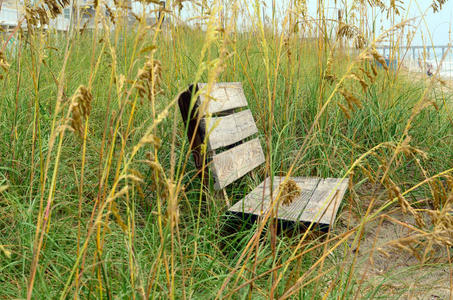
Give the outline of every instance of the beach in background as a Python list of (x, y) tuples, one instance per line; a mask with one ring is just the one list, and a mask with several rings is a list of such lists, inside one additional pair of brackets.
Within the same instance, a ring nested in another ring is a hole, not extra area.
[(423, 47), (421, 46), (412, 46), (408, 47), (400, 48), (399, 53), (395, 54), (391, 52), (390, 47), (380, 47), (378, 50), (386, 59), (389, 63), (390, 68), (398, 62), (407, 70), (410, 72), (422, 73), (428, 76), (436, 74), (443, 80), (453, 80), (453, 57), (451, 49), (446, 46)]

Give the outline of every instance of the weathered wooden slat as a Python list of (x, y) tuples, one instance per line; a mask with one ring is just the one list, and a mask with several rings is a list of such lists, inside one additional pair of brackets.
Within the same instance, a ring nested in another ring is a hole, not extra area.
[[(272, 208), (269, 185), (270, 185), (270, 178), (267, 178), (243, 199), (232, 206), (229, 210), (230, 212), (260, 215), (266, 214), (271, 206)], [(296, 177), (292, 178), (301, 189), (301, 194), (299, 198), (294, 200), (290, 205), (286, 206), (279, 205), (278, 209), (278, 217), (285, 220), (295, 221), (306, 206), (311, 196), (314, 192), (320, 180), (319, 178), (313, 177)], [(284, 181), (285, 177), (274, 176), (273, 193), (273, 200), (276, 201), (277, 199), (279, 185)]]
[[(230, 208), (230, 211), (237, 212), (241, 212), (257, 214), (261, 214), (267, 212), (271, 205), (270, 191), (269, 186), (270, 182), (270, 178), (268, 178), (243, 199)], [(288, 206), (280, 206), (279, 209), (278, 215), (290, 220), (296, 218), (291, 216), (291, 211), (298, 207), (303, 210), (314, 191), (320, 179), (313, 177), (305, 178), (301, 177), (290, 178), (295, 181), (301, 189), (301, 196)], [(274, 201), (278, 193), (278, 188), (285, 178), (276, 176), (274, 177), (273, 196)]]
[(205, 83), (199, 83), (198, 86), (199, 89), (205, 89), (201, 93), (198, 99), (201, 111), (205, 114), (213, 114), (238, 108), (248, 106), (247, 101), (243, 91), (242, 82), (235, 82), (229, 83), (217, 83), (213, 84), (210, 91), (206, 90), (207, 84)]
[[(311, 223), (313, 221), (316, 223), (324, 225), (330, 225), (335, 219), (340, 203), (348, 186), (347, 180), (340, 183), (341, 179), (332, 178), (324, 179), (309, 177), (291, 177), (301, 189), (301, 195), (288, 205), (275, 204), (274, 207), (278, 206), (277, 215), (278, 219), (287, 221)], [(231, 207), (229, 211), (235, 213), (253, 214), (258, 216), (266, 214), (272, 206), (269, 188), (270, 181), (268, 177), (266, 180), (257, 187), (242, 200)], [(279, 185), (284, 179), (284, 177), (274, 177), (273, 196), (273, 201), (280, 201), (277, 199)]]
[(300, 219), (306, 222), (313, 222), (328, 225), (335, 219), (339, 206), (348, 186), (348, 181), (346, 178), (342, 183), (340, 178), (328, 178), (320, 180), (319, 184), (302, 214)]
[(257, 128), (250, 110), (245, 110), (224, 117), (206, 118), (202, 120), (205, 131), (208, 136), (207, 143), (209, 149), (212, 150), (231, 145), (244, 139), (258, 132)]
[(260, 165), (265, 161), (264, 155), (258, 138), (249, 141), (221, 153), (213, 156), (211, 164), (213, 173), (215, 180), (215, 189), (220, 190), (234, 181)]

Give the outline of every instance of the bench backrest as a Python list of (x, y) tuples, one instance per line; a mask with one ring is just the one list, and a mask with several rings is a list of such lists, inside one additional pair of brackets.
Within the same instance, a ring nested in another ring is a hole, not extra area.
[[(266, 160), (258, 137), (252, 137), (259, 133), (250, 110), (240, 82), (233, 83), (215, 83), (209, 88), (205, 83), (199, 83), (195, 86), (191, 86), (188, 90), (179, 96), (179, 105), (183, 119), (188, 128), (188, 137), (190, 142), (194, 138), (192, 150), (197, 168), (201, 169), (203, 165), (201, 150), (202, 143), (206, 142), (208, 151), (208, 162), (215, 181), (214, 189), (222, 189), (260, 165)], [(196, 93), (200, 91), (192, 109), (190, 109), (190, 102), (192, 98), (192, 93)]]

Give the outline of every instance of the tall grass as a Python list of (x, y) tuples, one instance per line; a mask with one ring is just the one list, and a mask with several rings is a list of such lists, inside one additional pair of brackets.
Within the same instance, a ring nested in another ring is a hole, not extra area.
[[(361, 275), (359, 249), (374, 221), (389, 219), (394, 211), (403, 211), (414, 219), (394, 220), (410, 230), (407, 238), (388, 243), (419, 258), (419, 268), (434, 261), (450, 265), (451, 219), (450, 211), (453, 199), (453, 132), (450, 93), (441, 88), (436, 78), (413, 80), (414, 75), (375, 66), (382, 58), (374, 49), (375, 42), (397, 36), (404, 24), (395, 23), (379, 38), (375, 32), (365, 34), (366, 4), (356, 3), (356, 9), (364, 14), (361, 19), (328, 27), (323, 2), (319, 1), (319, 20), (309, 20), (304, 3), (296, 1), (273, 23), (263, 21), (261, 4), (228, 3), (228, 14), (223, 13), (222, 2), (214, 1), (195, 19), (205, 24), (198, 28), (178, 22), (178, 6), (167, 5), (170, 25), (147, 27), (141, 15), (133, 27), (126, 27), (118, 6), (114, 16), (116, 25), (101, 13), (105, 3), (100, 3), (96, 16), (99, 29), (58, 33), (42, 30), (28, 19), (28, 31), (18, 30), (18, 46), (10, 51), (4, 46), (0, 116), (0, 263), (0, 296), (6, 298), (169, 298), (173, 299), (228, 298), (297, 298), (310, 299), (394, 296), (412, 292), (407, 286), (390, 293), (385, 287), (387, 278), (376, 285)], [(213, 192), (212, 184), (204, 187), (192, 161), (183, 123), (176, 105), (177, 95), (193, 82), (241, 81), (259, 130), (261, 142), (266, 153), (266, 164), (227, 188), (227, 194), (236, 203), (268, 175), (340, 177), (350, 178), (349, 190), (340, 209), (340, 220), (334, 230), (323, 234), (314, 228), (282, 230), (269, 218), (257, 223), (238, 222), (227, 217), (224, 196)], [(354, 40), (363, 41), (361, 48), (351, 53), (348, 49)], [(249, 30), (240, 30), (240, 18), (252, 21)], [(387, 251), (382, 244), (367, 251)], [(392, 18), (396, 7), (387, 7)]]

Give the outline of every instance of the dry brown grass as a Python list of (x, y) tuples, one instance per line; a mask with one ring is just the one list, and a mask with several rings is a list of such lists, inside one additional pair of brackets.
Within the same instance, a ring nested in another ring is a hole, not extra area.
[(301, 189), (294, 180), (290, 179), (283, 181), (279, 186), (279, 191), (280, 197), (279, 201), (281, 201), (282, 205), (286, 206), (291, 204), (295, 199), (299, 197), (301, 193)]

